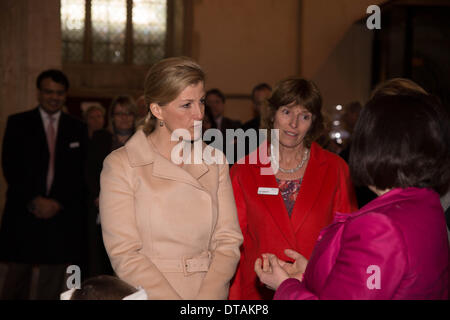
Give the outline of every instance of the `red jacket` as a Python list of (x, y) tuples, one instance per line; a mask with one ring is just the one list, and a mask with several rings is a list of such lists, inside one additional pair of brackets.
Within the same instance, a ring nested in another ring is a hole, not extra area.
[(241, 259), (233, 282), (230, 289), (229, 299), (272, 299), (274, 292), (264, 287), (259, 281), (254, 270), (254, 261), (264, 253), (275, 253), (280, 259), (289, 260), (283, 251), (288, 248), (298, 251), (307, 258), (310, 256), (321, 229), (332, 223), (335, 212), (348, 213), (358, 210), (353, 188), (350, 178), (347, 164), (338, 156), (323, 149), (314, 142), (311, 147), (310, 158), (302, 182), (298, 196), (290, 218), (287, 211), (281, 195), (264, 195), (258, 194), (258, 187), (279, 188), (274, 175), (260, 175), (261, 168), (270, 166), (270, 164), (264, 165), (259, 162), (255, 164), (248, 164), (250, 155), (245, 160), (245, 164), (235, 164), (230, 171), (239, 220), (244, 239), (241, 249)]

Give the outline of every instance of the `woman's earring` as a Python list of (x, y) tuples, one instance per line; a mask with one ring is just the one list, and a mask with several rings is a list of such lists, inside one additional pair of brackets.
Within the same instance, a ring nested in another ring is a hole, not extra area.
[(160, 127), (164, 126), (164, 121), (160, 121)]

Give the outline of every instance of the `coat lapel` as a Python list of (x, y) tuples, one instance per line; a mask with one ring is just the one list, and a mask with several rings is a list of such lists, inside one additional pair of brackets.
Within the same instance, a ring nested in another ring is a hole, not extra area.
[(301, 187), (291, 215), (292, 224), (294, 227), (294, 232), (296, 233), (300, 230), (306, 219), (312, 212), (312, 208), (315, 202), (319, 200), (320, 191), (325, 180), (328, 165), (321, 155), (321, 151), (314, 142), (311, 148), (311, 155), (303, 178)]
[[(292, 248), (297, 248), (295, 236), (291, 222), (280, 192), (278, 195), (261, 195), (257, 194), (256, 196), (260, 198), (266, 207), (280, 231), (280, 232)], [(253, 174), (256, 185), (256, 193), (259, 187), (278, 188), (278, 184), (277, 183), (274, 175), (261, 175), (260, 170), (262, 166), (252, 166)]]
[(183, 168), (176, 165), (159, 154), (153, 149), (142, 130), (138, 130), (125, 145), (130, 163), (132, 167), (141, 166), (153, 163), (152, 175), (159, 178), (182, 182), (189, 184), (199, 189), (204, 190), (198, 179), (209, 171), (208, 167), (204, 163), (200, 164), (185, 164)]

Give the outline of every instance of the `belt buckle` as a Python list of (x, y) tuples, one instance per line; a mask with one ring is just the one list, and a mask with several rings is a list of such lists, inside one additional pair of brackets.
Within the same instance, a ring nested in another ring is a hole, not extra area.
[(182, 264), (183, 272), (184, 276), (188, 276), (193, 272), (190, 272), (187, 270), (189, 266), (188, 261), (189, 259), (190, 261), (191, 257), (184, 256), (182, 259)]

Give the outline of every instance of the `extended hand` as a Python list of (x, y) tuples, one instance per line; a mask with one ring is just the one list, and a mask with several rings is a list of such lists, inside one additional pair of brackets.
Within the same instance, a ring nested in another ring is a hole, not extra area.
[(303, 273), (305, 272), (308, 262), (308, 260), (302, 255), (294, 250), (290, 249), (287, 249), (284, 251), (287, 256), (292, 259), (295, 260), (294, 263), (287, 262), (279, 259), (278, 260), (279, 265), (288, 273), (289, 277), (296, 278), (301, 281), (302, 281), (303, 277)]
[(259, 257), (255, 262), (254, 269), (260, 280), (262, 282), (269, 288), (275, 291), (283, 281), (289, 278), (288, 274), (279, 264), (279, 260), (275, 255), (271, 254), (263, 254), (263, 261)]

